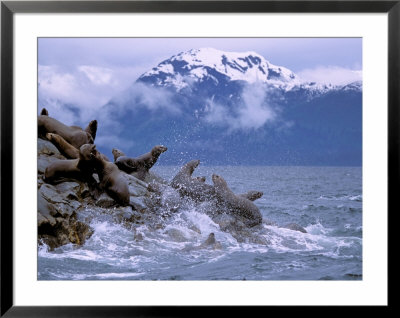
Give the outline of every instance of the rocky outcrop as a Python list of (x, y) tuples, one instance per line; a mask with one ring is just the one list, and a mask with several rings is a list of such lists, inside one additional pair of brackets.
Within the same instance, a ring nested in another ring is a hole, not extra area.
[(68, 180), (55, 184), (48, 184), (43, 181), (44, 172), (47, 166), (54, 161), (66, 159), (51, 142), (42, 139), (38, 139), (38, 185), (37, 202), (38, 244), (46, 244), (51, 249), (70, 243), (78, 245), (82, 245), (93, 233), (93, 229), (89, 226), (91, 218), (87, 216), (87, 210), (96, 209), (96, 213), (112, 214), (115, 221), (131, 226), (145, 222), (148, 208), (146, 204), (146, 199), (148, 200), (150, 193), (147, 189), (148, 184), (130, 175), (123, 173), (129, 185), (130, 199), (130, 205), (124, 207), (117, 205), (113, 199), (108, 196), (105, 192), (94, 191), (88, 187), (86, 183), (76, 180)]

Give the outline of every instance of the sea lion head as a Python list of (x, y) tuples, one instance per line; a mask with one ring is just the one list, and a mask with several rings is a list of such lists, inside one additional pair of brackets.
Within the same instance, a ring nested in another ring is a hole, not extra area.
[(250, 190), (252, 191), (248, 191), (247, 196), (249, 200), (253, 201), (262, 197), (263, 196), (263, 192), (259, 191), (258, 191)]
[(199, 176), (195, 178), (197, 179), (195, 180), (201, 181), (199, 182), (205, 183), (206, 179), (206, 177), (204, 176)]
[(114, 148), (112, 149), (112, 153), (114, 157), (114, 161), (116, 161), (118, 157), (125, 156), (125, 153), (118, 149)]
[(85, 144), (81, 146), (79, 150), (80, 154), (80, 159), (87, 161), (91, 160), (96, 157), (99, 152), (96, 149), (96, 145), (92, 144)]
[(57, 135), (53, 133), (47, 133), (46, 136), (46, 138), (50, 141), (54, 140), (54, 137)]
[(214, 186), (219, 187), (227, 188), (225, 187), (227, 187), (227, 183), (226, 182), (221, 176), (214, 174), (212, 176), (212, 180), (214, 184)]
[(153, 156), (155, 155), (159, 155), (164, 152), (168, 150), (168, 148), (162, 145), (157, 145), (152, 148), (151, 152)]
[(192, 160), (185, 164), (182, 168), (182, 170), (186, 172), (191, 176), (196, 168), (199, 166), (200, 162), (200, 160)]
[(205, 245), (209, 245), (217, 243), (216, 242), (215, 235), (212, 231), (212, 233), (210, 233), (208, 237), (204, 243)]

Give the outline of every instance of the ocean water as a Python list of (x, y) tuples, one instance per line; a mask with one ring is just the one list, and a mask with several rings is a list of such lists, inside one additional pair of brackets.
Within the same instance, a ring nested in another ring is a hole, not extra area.
[[(250, 243), (240, 243), (228, 233), (221, 231), (218, 224), (196, 207), (180, 211), (167, 221), (164, 228), (150, 231), (144, 224), (134, 233), (120, 224), (115, 224), (109, 215), (97, 215), (95, 210), (82, 212), (95, 215), (90, 222), (95, 231), (83, 246), (66, 245), (49, 252), (45, 245), (38, 247), (38, 280), (362, 280), (362, 167), (312, 167), (218, 166), (212, 167), (199, 165), (193, 176), (207, 176), (207, 183), (211, 183), (212, 172), (224, 177), (231, 189), (236, 193), (243, 193), (252, 190), (264, 191), (264, 196), (255, 201), (265, 219), (272, 221), (277, 225), (264, 224), (258, 231), (268, 244)], [(154, 166), (152, 171), (170, 181), (180, 167)], [(197, 249), (212, 231), (222, 246), (218, 249)], [(287, 229), (278, 226), (294, 222), (305, 228), (307, 233)], [(141, 234), (140, 241), (134, 238)]]

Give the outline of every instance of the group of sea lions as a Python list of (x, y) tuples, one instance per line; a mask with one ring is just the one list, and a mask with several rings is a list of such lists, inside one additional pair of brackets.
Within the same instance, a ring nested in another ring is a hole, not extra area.
[[(38, 137), (51, 141), (66, 159), (57, 161), (48, 165), (44, 174), (44, 181), (50, 183), (56, 183), (68, 178), (77, 179), (88, 183), (88, 185), (105, 192), (117, 203), (123, 206), (130, 205), (130, 195), (128, 183), (122, 172), (131, 174), (140, 180), (144, 181), (161, 154), (167, 151), (167, 147), (160, 145), (154, 146), (151, 151), (135, 158), (126, 156), (123, 151), (115, 148), (111, 149), (115, 162), (110, 161), (106, 156), (98, 151), (94, 143), (97, 130), (97, 120), (92, 120), (85, 129), (75, 126), (68, 126), (49, 116), (48, 111), (44, 108), (38, 117)], [(213, 185), (207, 184), (205, 176), (197, 177), (192, 176), (195, 170), (200, 165), (200, 160), (192, 160), (182, 166), (180, 170), (168, 185), (177, 191), (181, 197), (187, 197), (198, 203), (213, 201), (219, 213), (226, 213), (241, 221), (244, 225), (250, 228), (262, 223), (262, 216), (258, 208), (253, 202), (264, 194), (259, 191), (251, 191), (241, 194), (234, 194), (222, 177), (213, 173), (212, 178)], [(162, 192), (166, 186), (152, 182), (147, 189), (153, 192)], [(92, 175), (97, 174), (99, 182)]]
[[(113, 152), (116, 163), (110, 162), (108, 158), (97, 150), (94, 141), (96, 137), (97, 127), (97, 120), (91, 121), (85, 130), (77, 126), (68, 126), (49, 116), (48, 111), (44, 108), (38, 118), (38, 133), (39, 137), (51, 141), (57, 148), (67, 159), (54, 162), (45, 168), (44, 181), (50, 183), (56, 183), (65, 179), (77, 179), (86, 182), (90, 185), (97, 186), (104, 191), (119, 204), (124, 206), (129, 204), (130, 200), (129, 188), (126, 179), (122, 176), (121, 171), (127, 171), (123, 168), (128, 165), (131, 170), (127, 173), (134, 172), (139, 172), (138, 178), (143, 180), (149, 170), (156, 162), (160, 154), (168, 149), (163, 146), (155, 146), (152, 151), (137, 158), (120, 157), (123, 153), (113, 148)], [(99, 180), (98, 184), (93, 177), (93, 173), (97, 173)], [(125, 166), (119, 164), (125, 162)]]
[(216, 174), (212, 174), (212, 179), (213, 185), (205, 184), (205, 177), (192, 177), (194, 170), (199, 166), (200, 162), (199, 160), (192, 160), (185, 164), (171, 182), (171, 186), (179, 191), (182, 196), (186, 196), (197, 202), (208, 201), (214, 199), (217, 201), (217, 209), (220, 211), (226, 211), (238, 218), (249, 228), (262, 223), (262, 216), (257, 206), (252, 202), (263, 195), (263, 193), (259, 191), (249, 191), (248, 193), (236, 195), (228, 186), (225, 180), (220, 176)]

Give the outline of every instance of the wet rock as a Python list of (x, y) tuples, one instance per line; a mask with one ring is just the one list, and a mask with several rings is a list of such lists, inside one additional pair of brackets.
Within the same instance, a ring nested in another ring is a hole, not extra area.
[(44, 172), (47, 166), (51, 163), (57, 161), (61, 159), (65, 159), (65, 157), (61, 155), (57, 148), (49, 141), (41, 139), (36, 139), (38, 140), (37, 145), (37, 150), (38, 154), (37, 165), (38, 173), (40, 174), (44, 174)]
[(143, 212), (146, 211), (147, 207), (147, 206), (143, 197), (137, 197), (131, 196), (130, 199), (130, 203), (129, 203), (135, 210)]
[(81, 203), (74, 199), (79, 197), (74, 190), (80, 189), (79, 185), (71, 183), (60, 188), (65, 190), (69, 189), (69, 191), (62, 192), (53, 185), (43, 184), (38, 191), (38, 211), (37, 215), (38, 229), (38, 240), (39, 244), (46, 244), (51, 249), (70, 243), (79, 245), (83, 244), (88, 237), (93, 233), (92, 229), (86, 224), (76, 220), (77, 211), (81, 208)]
[(50, 156), (56, 155), (60, 155), (60, 153), (58, 150), (50, 141), (38, 138), (37, 141), (37, 150), (38, 154), (44, 154)]
[(63, 182), (61, 183), (60, 183), (55, 186), (58, 191), (63, 194), (64, 197), (69, 200), (79, 200), (81, 189), (81, 184), (77, 182)]
[(176, 228), (170, 228), (165, 231), (165, 232), (173, 241), (178, 242), (184, 242), (189, 240), (184, 233), (180, 230)]
[(96, 201), (95, 205), (99, 207), (105, 208), (109, 208), (113, 207), (117, 205), (114, 199), (113, 199), (105, 193), (102, 193)]
[[(47, 203), (51, 205), (52, 209), (51, 216), (57, 216), (59, 215), (64, 217), (71, 216), (76, 210), (80, 208), (81, 204), (77, 201), (68, 199), (68, 196), (72, 194), (66, 191), (66, 193), (58, 191), (56, 187), (48, 184), (43, 184), (38, 191), (38, 200), (39, 202), (39, 197), (43, 198)], [(41, 212), (40, 207), (42, 207), (38, 205), (38, 211)], [(75, 192), (73, 194), (75, 197)]]

